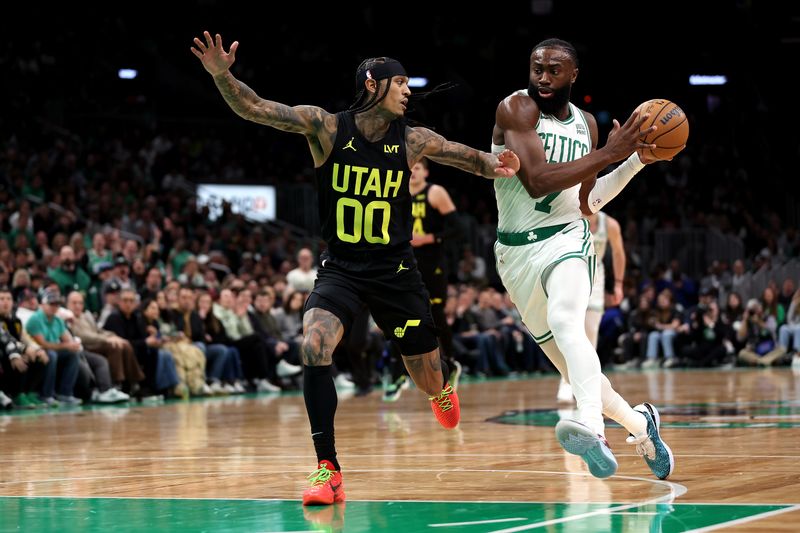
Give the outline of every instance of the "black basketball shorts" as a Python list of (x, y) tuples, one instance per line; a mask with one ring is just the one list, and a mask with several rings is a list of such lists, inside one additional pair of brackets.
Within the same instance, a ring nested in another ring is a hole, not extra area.
[(325, 261), (319, 269), (315, 285), (305, 304), (305, 311), (315, 308), (324, 309), (334, 314), (342, 323), (347, 334), (363, 303), (367, 305), (376, 323), (382, 330), (386, 338), (397, 343), (403, 355), (417, 355), (430, 352), (438, 347), (437, 332), (430, 310), (429, 295), (413, 258), (402, 261), (388, 269), (360, 271), (348, 270), (330, 261)]

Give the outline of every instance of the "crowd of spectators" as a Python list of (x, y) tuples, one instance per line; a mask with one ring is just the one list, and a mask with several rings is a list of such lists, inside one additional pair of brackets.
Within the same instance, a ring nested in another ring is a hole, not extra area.
[[(311, 164), (303, 140), (235, 120), (208, 79), (186, 51), (191, 35), (168, 31), (164, 20), (136, 39), (148, 60), (141, 64), (142, 79), (127, 85), (114, 77), (117, 65), (94, 57), (85, 77), (73, 75), (75, 45), (68, 32), (38, 32), (24, 48), (18, 38), (0, 45), (0, 65), (15, 82), (0, 89), (9, 111), (0, 114), (0, 308), (9, 342), (4, 352), (1, 388), (20, 405), (120, 401), (135, 397), (231, 394), (248, 390), (272, 392), (296, 386), (301, 305), (312, 285), (319, 252), (324, 249), (313, 223), (301, 227), (255, 224), (225, 205), (213, 221), (208, 207), (199, 205), (194, 187), (200, 182), (270, 184), (278, 186), (278, 219), (296, 221), (295, 213), (315, 210)], [(783, 154), (798, 154), (797, 132), (768, 136), (770, 132), (786, 131), (777, 93), (762, 93), (740, 78), (730, 88), (712, 92), (683, 92), (676, 98), (690, 114), (690, 146), (673, 161), (649, 166), (608, 209), (622, 224), (629, 266), (624, 304), (606, 312), (599, 349), (604, 363), (641, 367), (785, 363), (799, 342), (796, 288), (800, 250), (796, 188), (785, 186), (792, 167), (784, 163)], [(476, 376), (552, 370), (520, 322), (497, 279), (490, 247), (496, 218), (490, 182), (433, 165), (430, 179), (447, 187), (468, 230), (465, 242), (448, 243), (452, 286), (448, 309), (462, 363)], [(447, 68), (437, 68), (438, 81), (456, 80), (460, 87), (420, 102), (413, 118), (438, 128), (447, 136), (477, 146), (486, 141), (495, 103), (519, 84), (486, 88), (481, 78), (511, 80), (499, 39), (480, 43), (434, 12), (428, 28)], [(349, 94), (339, 92), (305, 97), (308, 89), (277, 73), (296, 71), (295, 61), (316, 65), (341, 64), (325, 43), (313, 43), (295, 35), (279, 43), (274, 64), (260, 65), (261, 48), (240, 56), (237, 75), (254, 85), (270, 87), (279, 101), (319, 104), (333, 111), (347, 107)], [(695, 230), (724, 235), (741, 244), (739, 256), (698, 266), (677, 257), (655, 262), (656, 233)], [(369, 365), (338, 361), (365, 390), (376, 381), (382, 353), (380, 343), (370, 343)], [(133, 35), (134, 20), (111, 17), (97, 22), (98, 38), (110, 46), (118, 35)], [(609, 129), (602, 106), (588, 99), (591, 79), (573, 94), (600, 118), (602, 137)], [(629, 112), (609, 88), (597, 87), (595, 101), (607, 103), (615, 115)], [(600, 57), (578, 39), (579, 53), (588, 60), (587, 77)], [(427, 69), (428, 54), (412, 50), (404, 60)], [(737, 7), (729, 23), (745, 24), (751, 14), (748, 7)], [(255, 28), (243, 24), (243, 38), (265, 45)], [(349, 71), (318, 77), (350, 86)], [(286, 201), (287, 187), (303, 190), (304, 203)], [(531, 46), (537, 36), (521, 24), (517, 37)], [(378, 30), (372, 9), (364, 9), (364, 28)], [(354, 46), (352, 65), (358, 64), (356, 37), (342, 37)], [(516, 70), (525, 75), (527, 50)]]

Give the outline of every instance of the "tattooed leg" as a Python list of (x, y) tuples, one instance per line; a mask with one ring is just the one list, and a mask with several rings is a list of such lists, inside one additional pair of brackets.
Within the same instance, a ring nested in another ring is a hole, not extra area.
[(435, 396), (441, 394), (443, 379), (439, 349), (437, 348), (432, 351), (421, 355), (403, 356), (404, 363), (412, 379), (418, 388), (423, 391), (429, 396)]
[(308, 366), (326, 366), (332, 364), (332, 355), (334, 350), (343, 336), (343, 326), (340, 320), (331, 312), (318, 308), (312, 308), (305, 313), (303, 319), (304, 338), (301, 347), (301, 351), (303, 363)]

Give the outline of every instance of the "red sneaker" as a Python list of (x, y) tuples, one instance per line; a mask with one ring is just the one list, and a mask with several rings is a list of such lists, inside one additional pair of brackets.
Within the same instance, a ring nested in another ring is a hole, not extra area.
[(453, 429), (458, 425), (460, 418), (460, 411), (459, 400), (457, 394), (450, 384), (448, 383), (438, 396), (428, 397), (431, 402), (431, 407), (439, 423), (447, 429)]
[(308, 478), (312, 486), (306, 489), (303, 493), (303, 505), (329, 505), (335, 502), (345, 502), (345, 495), (343, 484), (342, 475), (340, 471), (336, 471), (332, 463), (326, 460), (324, 460), (319, 463), (318, 469), (310, 474)]

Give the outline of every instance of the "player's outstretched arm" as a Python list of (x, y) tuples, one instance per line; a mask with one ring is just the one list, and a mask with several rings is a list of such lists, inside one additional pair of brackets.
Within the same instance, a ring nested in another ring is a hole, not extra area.
[(519, 159), (513, 151), (507, 150), (498, 155), (487, 153), (456, 142), (450, 141), (429, 129), (419, 127), (413, 128), (409, 127), (406, 131), (407, 155), (410, 167), (424, 156), (438, 163), (450, 166), (488, 178), (502, 178), (513, 177), (519, 170), (520, 164)]
[(298, 133), (310, 136), (315, 135), (324, 127), (326, 122), (335, 121), (335, 116), (316, 106), (290, 106), (261, 98), (248, 86), (234, 77), (229, 70), (235, 60), (235, 55), (239, 45), (238, 41), (233, 42), (229, 50), (225, 51), (220, 33), (213, 38), (209, 32), (204, 31), (205, 42), (199, 38), (194, 39), (195, 47), (191, 47), (192, 53), (199, 58), (203, 66), (213, 78), (216, 85), (226, 102), (236, 114), (248, 120), (273, 127), (283, 131)]

